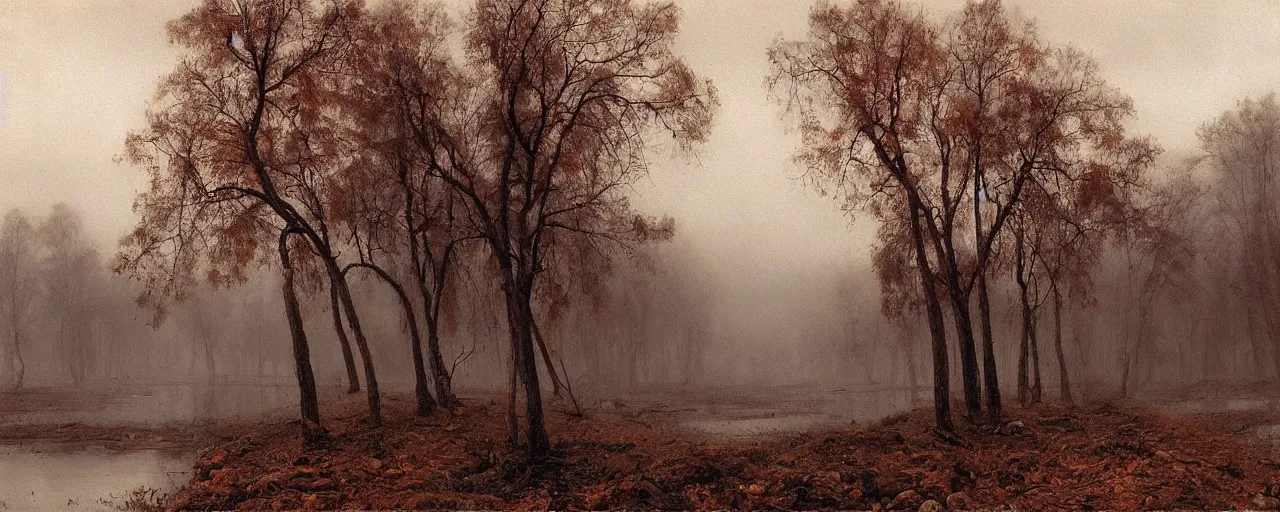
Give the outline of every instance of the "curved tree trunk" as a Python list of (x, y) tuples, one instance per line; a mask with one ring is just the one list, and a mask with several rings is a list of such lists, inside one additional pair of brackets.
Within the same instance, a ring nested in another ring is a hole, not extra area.
[(280, 244), (280, 253), (282, 260), (283, 281), (282, 288), (286, 314), (291, 335), (296, 377), (298, 382), (300, 394), (301, 425), (304, 444), (311, 445), (321, 440), (325, 435), (320, 418), (317, 393), (310, 359), (309, 348), (294, 284), (294, 272), (290, 264), (287, 247), (288, 230), (281, 235)]
[(362, 360), (365, 376), (367, 400), (371, 423), (376, 427), (382, 425), (382, 420), (380, 404), (380, 394), (370, 350), (365, 336), (361, 327), (347, 281), (338, 267), (337, 262), (331, 258), (325, 258), (325, 264), (330, 276), (331, 282), (337, 286), (339, 296), (348, 324), (353, 334)]
[(402, 286), (381, 268), (371, 264), (361, 263), (352, 266), (366, 268), (373, 271), (378, 277), (392, 288), (401, 303), (410, 336), (412, 357), (414, 366), (415, 392), (416, 398), (416, 415), (425, 417), (433, 412), (437, 405), (430, 393), (422, 349), (421, 337), (413, 305), (409, 299)]
[(348, 388), (346, 393), (351, 394), (357, 393), (360, 389), (359, 379), (350, 344), (346, 331), (342, 324), (342, 315), (339, 302), (339, 293), (331, 280), (330, 285), (330, 299), (331, 309), (334, 326), (339, 342), (347, 374)]

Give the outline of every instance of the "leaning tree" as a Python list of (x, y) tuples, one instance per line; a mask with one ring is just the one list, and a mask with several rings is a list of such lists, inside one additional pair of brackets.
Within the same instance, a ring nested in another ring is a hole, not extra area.
[(330, 232), (326, 200), (334, 183), (331, 177), (345, 159), (335, 151), (329, 126), (331, 77), (349, 50), (352, 27), (362, 14), (359, 1), (314, 2), (309, 0), (267, 1), (209, 0), (169, 25), (170, 37), (184, 54), (177, 68), (164, 78), (148, 114), (146, 128), (128, 136), (127, 159), (147, 172), (151, 182), (135, 203), (141, 220), (135, 231), (124, 239), (119, 269), (139, 276), (148, 284), (142, 300), (154, 305), (185, 294), (196, 281), (196, 271), (206, 270), (214, 283), (244, 282), (249, 268), (278, 257), (300, 388), (304, 436), (312, 441), (322, 432), (307, 344), (294, 284), (297, 266), (326, 279), (336, 292), (362, 358), (371, 420), (376, 425), (381, 423), (379, 392), (371, 354), (339, 262), (338, 244)]

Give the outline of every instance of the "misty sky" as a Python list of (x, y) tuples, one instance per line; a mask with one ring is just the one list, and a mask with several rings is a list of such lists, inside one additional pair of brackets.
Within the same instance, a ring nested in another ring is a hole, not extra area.
[[(192, 0), (0, 0), (0, 208), (18, 207), (42, 213), (52, 202), (65, 201), (80, 207), (93, 234), (108, 249), (132, 224), (131, 201), (143, 183), (140, 172), (112, 162), (128, 130), (142, 125), (144, 108), (160, 75), (173, 67), (177, 54), (168, 47), (163, 24), (197, 4)], [(810, 2), (775, 0), (680, 0), (684, 13), (679, 44), (695, 70), (715, 81), (723, 103), (712, 141), (692, 164), (656, 164), (651, 178), (638, 189), (641, 207), (670, 213), (678, 220), (678, 240), (712, 252), (710, 261), (726, 261), (713, 253), (743, 255), (733, 271), (804, 272), (815, 264), (846, 265), (851, 254), (866, 254), (865, 244), (851, 243), (865, 227), (851, 229), (833, 204), (788, 179), (797, 173), (788, 160), (796, 141), (767, 97), (761, 82), (767, 70), (764, 48), (780, 34), (790, 39), (803, 36)], [(1134, 98), (1138, 117), (1131, 125), (1137, 132), (1153, 134), (1169, 151), (1182, 155), (1195, 148), (1195, 129), (1245, 96), (1266, 94), (1280, 84), (1280, 2), (1139, 0), (1117, 1), (1006, 0), (1009, 5), (1037, 21), (1043, 37), (1056, 43), (1071, 43), (1095, 55), (1107, 79)], [(964, 0), (927, 0), (922, 4), (939, 17), (957, 10)]]

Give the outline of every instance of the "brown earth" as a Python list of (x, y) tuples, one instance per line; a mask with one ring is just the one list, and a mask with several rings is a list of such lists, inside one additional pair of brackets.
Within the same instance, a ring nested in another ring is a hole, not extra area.
[(919, 509), (926, 500), (936, 500), (945, 510), (1015, 506), (1035, 510), (1071, 509), (1280, 508), (1280, 462), (1269, 460), (1270, 448), (1249, 441), (1257, 426), (1276, 421), (1272, 413), (1236, 413), (1171, 417), (1139, 409), (1102, 405), (1071, 409), (1048, 405), (1012, 410), (1003, 432), (965, 424), (955, 437), (930, 430), (931, 410), (918, 410), (869, 427), (753, 438), (719, 439), (678, 428), (658, 411), (589, 414), (585, 419), (554, 413), (548, 419), (554, 447), (551, 460), (531, 468), (506, 447), (502, 403), (471, 400), (458, 410), (414, 419), (407, 398), (390, 395), (385, 401), (386, 426), (370, 430), (358, 396), (323, 404), (331, 440), (326, 448), (303, 450), (296, 422), (218, 427), (214, 443), (202, 452), (192, 481), (169, 497), (165, 507), (172, 510), (241, 509), (606, 509), (629, 508), (696, 509)]

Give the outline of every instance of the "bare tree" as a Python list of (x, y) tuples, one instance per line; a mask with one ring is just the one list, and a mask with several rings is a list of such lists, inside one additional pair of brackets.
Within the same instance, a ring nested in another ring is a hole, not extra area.
[(1260, 378), (1268, 373), (1264, 364), (1270, 352), (1271, 373), (1280, 377), (1280, 199), (1277, 181), (1280, 177), (1280, 104), (1273, 93), (1260, 99), (1247, 99), (1200, 129), (1199, 136), (1203, 153), (1198, 163), (1207, 169), (1215, 211), (1224, 221), (1219, 237), (1224, 246), (1231, 248), (1234, 261), (1221, 263), (1233, 270), (1228, 273), (1234, 277), (1234, 288), (1243, 300), (1243, 312), (1248, 325), (1248, 334)]
[(37, 293), (36, 251), (38, 242), (35, 230), (25, 215), (17, 209), (6, 212), (0, 232), (0, 303), (3, 307), (3, 318), (6, 324), (6, 337), (10, 348), (5, 367), (12, 372), (12, 387), (20, 390), (24, 383), (26, 365), (22, 355), (28, 313)]
[(98, 254), (84, 235), (82, 222), (77, 213), (63, 202), (53, 207), (38, 229), (41, 246), (41, 278), (43, 303), (54, 325), (55, 332), (53, 338), (74, 385), (78, 387), (84, 383), (89, 364), (92, 358), (88, 328), (92, 323), (91, 316), (96, 282), (100, 275)]

